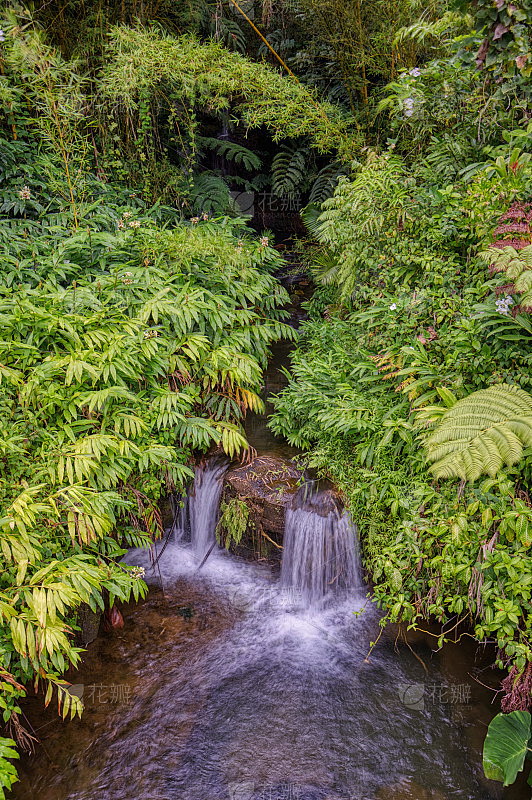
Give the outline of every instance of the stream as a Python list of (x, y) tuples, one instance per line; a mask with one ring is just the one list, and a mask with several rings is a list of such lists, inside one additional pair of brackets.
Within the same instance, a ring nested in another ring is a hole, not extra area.
[[(266, 562), (249, 562), (213, 546), (218, 507), (226, 464), (214, 458), (196, 469), (195, 488), (175, 523), (155, 569), (146, 551), (130, 551), (126, 562), (144, 566), (151, 589), (146, 601), (121, 607), (125, 628), (100, 634), (84, 654), (80, 670), (67, 676), (86, 706), (82, 719), (62, 723), (53, 709), (44, 710), (42, 697), (29, 697), (23, 710), (42, 744), (20, 762), (20, 780), (10, 795), (18, 800), (269, 800), (467, 800), (524, 799), (530, 797), (523, 780), (507, 790), (483, 777), (481, 751), (487, 725), (497, 710), (492, 701), (500, 676), (490, 668), (491, 658), (467, 638), (438, 650), (430, 630), (401, 637), (398, 626), (380, 627), (382, 614), (368, 598), (363, 580), (355, 524), (339, 509), (324, 503), (320, 488), (309, 482), (287, 514), (281, 573)], [(260, 452), (291, 450), (275, 442), (259, 417), (249, 423), (252, 443)], [(269, 369), (278, 371), (267, 387), (271, 391), (279, 379), (278, 363)]]

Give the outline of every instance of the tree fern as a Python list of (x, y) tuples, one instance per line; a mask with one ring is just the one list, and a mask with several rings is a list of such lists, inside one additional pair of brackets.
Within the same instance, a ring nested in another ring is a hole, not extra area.
[(222, 178), (207, 172), (203, 172), (194, 178), (194, 182), (190, 197), (193, 207), (196, 212), (214, 212), (218, 213), (227, 211), (230, 205), (230, 201), (229, 188)]
[(313, 181), (309, 197), (309, 203), (322, 203), (333, 194), (336, 185), (340, 176), (346, 174), (344, 168), (337, 162), (333, 162), (324, 166), (317, 174)]
[(519, 463), (523, 454), (523, 445), (532, 446), (532, 396), (515, 386), (500, 384), (476, 392), (457, 402), (450, 408), (428, 408), (418, 413), (418, 424), (427, 420), (433, 429), (423, 437), (423, 445), (431, 472), (438, 478), (456, 477), (473, 481), (485, 473), (493, 477), (504, 465), (511, 466)]

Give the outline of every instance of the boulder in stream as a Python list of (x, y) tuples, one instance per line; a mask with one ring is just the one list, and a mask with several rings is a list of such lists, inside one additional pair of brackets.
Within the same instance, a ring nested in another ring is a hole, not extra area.
[[(280, 545), (284, 533), (286, 509), (292, 504), (294, 496), (297, 492), (301, 481), (302, 471), (290, 460), (276, 455), (256, 456), (249, 464), (232, 468), (225, 474), (222, 501), (229, 504), (234, 498), (245, 502), (249, 510), (248, 534), (246, 538), (258, 541), (262, 538), (270, 541), (273, 547)], [(251, 541), (242, 542), (246, 547), (250, 547)], [(262, 548), (252, 547), (255, 551)]]

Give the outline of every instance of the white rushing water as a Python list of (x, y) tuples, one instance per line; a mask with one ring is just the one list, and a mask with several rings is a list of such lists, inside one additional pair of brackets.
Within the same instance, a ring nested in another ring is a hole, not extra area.
[[(108, 746), (92, 745), (89, 777), (75, 777), (73, 765), (64, 777), (70, 787), (52, 800), (218, 800), (442, 800), (487, 800), (495, 795), (480, 781), (480, 761), (468, 761), (454, 706), (438, 701), (446, 680), (428, 649), (419, 656), (405, 647), (398, 656), (393, 636), (380, 636), (380, 613), (364, 595), (355, 527), (330, 498), (312, 490), (288, 513), (281, 579), (265, 564), (245, 562), (216, 547), (199, 571), (199, 563), (213, 542), (224, 468), (218, 461), (200, 468), (188, 509), (177, 527), (185, 531), (189, 512), (192, 542), (185, 543), (180, 535), (165, 548), (156, 572), (149, 573), (149, 558), (143, 550), (129, 553), (128, 563), (145, 563), (148, 581), (157, 580), (159, 569), (170, 601), (165, 616), (171, 614), (172, 585), (185, 598), (196, 597), (196, 613), (202, 620), (202, 591), (235, 620), (205, 647), (177, 636), (164, 652), (164, 669), (154, 681), (151, 653), (136, 653), (131, 668), (152, 682), (145, 695), (139, 694), (130, 708), (123, 709), (120, 725), (112, 729)], [(186, 669), (180, 665), (186, 649)]]
[(339, 509), (329, 493), (320, 491), (311, 485), (304, 488), (293, 509), (287, 509), (281, 576), (281, 587), (290, 587), (301, 594), (304, 604), (309, 607), (321, 603), (330, 593), (340, 590), (353, 590), (363, 588), (358, 545), (358, 532), (348, 515)]
[(223, 487), (223, 479), (229, 465), (225, 460), (213, 458), (197, 467), (191, 492), (181, 501), (181, 505), (176, 503), (174, 510), (174, 521), (170, 535), (173, 542), (179, 544), (190, 540), (197, 560), (202, 561), (216, 541), (216, 528), (221, 494)]

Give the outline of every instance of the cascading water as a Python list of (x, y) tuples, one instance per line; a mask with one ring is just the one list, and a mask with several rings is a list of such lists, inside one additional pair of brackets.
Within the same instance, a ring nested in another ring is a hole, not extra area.
[[(83, 720), (55, 729), (53, 771), (44, 752), (26, 768), (12, 791), (16, 800), (188, 800), (493, 800), (500, 797), (482, 782), (478, 749), (468, 761), (465, 731), (472, 723), (484, 730), (493, 712), (483, 694), (487, 713), (478, 724), (478, 693), (473, 701), (470, 716), (461, 727), (457, 707), (440, 700), (449, 686), (465, 680), (475, 693), (482, 691), (465, 672), (450, 672), (454, 665), (429, 649), (395, 650), (394, 635), (381, 634), (379, 611), (355, 589), (362, 587), (355, 528), (326, 495), (312, 491), (288, 513), (281, 581), (275, 578), (266, 564), (247, 563), (216, 547), (200, 572), (197, 565), (215, 539), (215, 527), (225, 465), (213, 460), (197, 470), (194, 492), (174, 528), (178, 539), (169, 541), (154, 572), (147, 551), (130, 551), (127, 562), (145, 565), (148, 583), (164, 576), (164, 597), (155, 589), (143, 604), (123, 608), (125, 625), (119, 637), (101, 637), (94, 645), (92, 663), (86, 660), (77, 676), (87, 705)], [(287, 589), (299, 591), (305, 599), (304, 606), (287, 602)], [(180, 533), (190, 524), (192, 542), (186, 545)], [(117, 689), (129, 691), (119, 703)]]
[(228, 467), (227, 462), (215, 458), (208, 461), (197, 468), (192, 491), (188, 498), (188, 516), (190, 521), (191, 541), (196, 558), (201, 561), (205, 557), (216, 540), (216, 528), (218, 512), (223, 485), (223, 477)]
[(170, 539), (175, 543), (183, 543), (190, 540), (190, 530), (189, 507), (188, 496), (185, 494), (184, 496), (171, 498), (171, 504), (173, 515), (173, 523), (170, 532)]
[(363, 588), (358, 547), (358, 531), (347, 514), (341, 512), (330, 492), (321, 491), (314, 483), (307, 483), (297, 495), (293, 508), (287, 510), (281, 576), (281, 586), (291, 588), (301, 594), (306, 606), (313, 606), (323, 601), (328, 594), (339, 589), (355, 591)]

